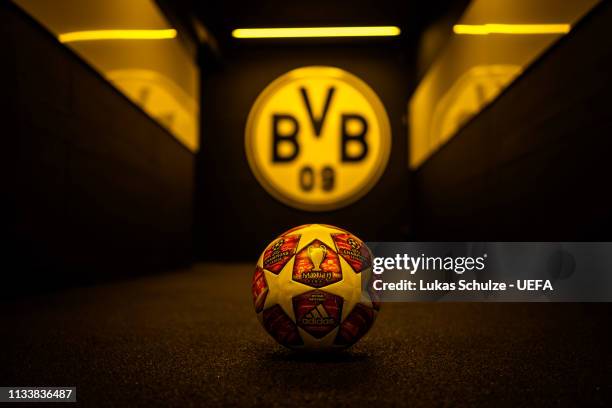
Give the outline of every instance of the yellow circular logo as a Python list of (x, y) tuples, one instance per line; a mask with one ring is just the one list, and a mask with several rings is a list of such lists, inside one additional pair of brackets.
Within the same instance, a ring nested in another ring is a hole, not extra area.
[(246, 129), (245, 145), (249, 164), (257, 179), (268, 192), (286, 204), (301, 209), (315, 211), (331, 210), (348, 204), (360, 198), (374, 186), (386, 167), (391, 145), (390, 125), (385, 108), (376, 94), (365, 82), (350, 73), (334, 67), (313, 66), (292, 70), (273, 81), (258, 97), (249, 114)]

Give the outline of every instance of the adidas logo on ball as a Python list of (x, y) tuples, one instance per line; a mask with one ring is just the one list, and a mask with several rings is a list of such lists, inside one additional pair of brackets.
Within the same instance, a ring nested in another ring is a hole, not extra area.
[(323, 306), (320, 303), (301, 319), (302, 324), (315, 325), (335, 325), (335, 320), (329, 316)]

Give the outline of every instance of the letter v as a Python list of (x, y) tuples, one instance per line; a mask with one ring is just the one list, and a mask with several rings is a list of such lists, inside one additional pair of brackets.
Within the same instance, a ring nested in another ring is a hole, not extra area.
[(327, 92), (325, 103), (320, 118), (315, 118), (308, 96), (307, 91), (304, 87), (300, 87), (300, 91), (303, 99), (310, 119), (313, 126), (314, 132), (316, 137), (320, 137), (320, 136), (324, 121), (330, 106), (332, 97), (335, 91), (335, 87), (330, 87)]

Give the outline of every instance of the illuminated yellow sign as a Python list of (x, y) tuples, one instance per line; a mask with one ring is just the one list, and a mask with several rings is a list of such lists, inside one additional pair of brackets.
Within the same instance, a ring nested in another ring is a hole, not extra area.
[(293, 70), (276, 79), (260, 94), (250, 112), (246, 128), (245, 146), (250, 167), (260, 183), (268, 192), (281, 201), (296, 208), (314, 211), (321, 211), (335, 209), (355, 201), (369, 191), (382, 175), (387, 163), (391, 145), (391, 139), (389, 122), (384, 106), (371, 88), (357, 77), (341, 69), (330, 67), (313, 66)]

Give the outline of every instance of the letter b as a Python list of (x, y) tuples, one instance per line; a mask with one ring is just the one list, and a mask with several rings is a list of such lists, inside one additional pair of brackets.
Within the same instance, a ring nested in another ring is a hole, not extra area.
[[(299, 145), (297, 141), (297, 136), (299, 132), (299, 124), (293, 115), (283, 114), (273, 114), (272, 134), (273, 138), (272, 153), (273, 162), (289, 162), (295, 159), (299, 153)], [(292, 147), (292, 153), (282, 155), (279, 149), (279, 145), (282, 143), (289, 143)], [(292, 132), (281, 133), (280, 124), (284, 121), (292, 124)]]
[[(357, 162), (362, 160), (367, 156), (368, 150), (368, 145), (365, 139), (368, 129), (368, 124), (363, 116), (356, 114), (342, 114), (341, 119), (341, 157), (343, 162)], [(349, 142), (361, 144), (361, 148), (358, 154), (349, 154), (347, 147)], [(348, 124), (352, 121), (360, 122), (360, 132), (350, 133)]]

